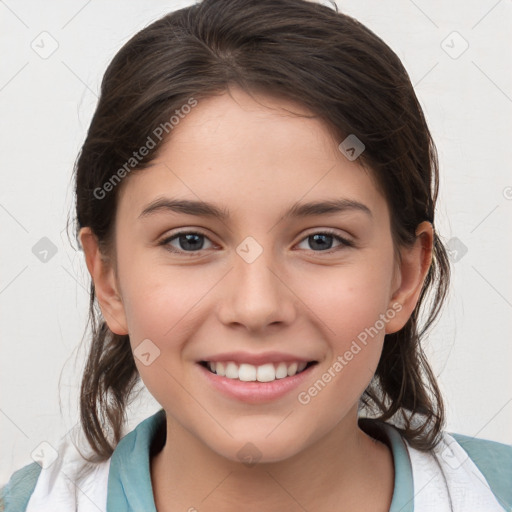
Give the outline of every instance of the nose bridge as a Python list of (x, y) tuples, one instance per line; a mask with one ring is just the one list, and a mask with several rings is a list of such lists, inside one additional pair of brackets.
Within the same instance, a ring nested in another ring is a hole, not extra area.
[(274, 253), (271, 246), (265, 246), (261, 244), (253, 237), (247, 237), (236, 248), (230, 280), (222, 309), (222, 322), (242, 324), (252, 330), (262, 329), (266, 326), (277, 322), (286, 323), (291, 321), (293, 316), (293, 305), (290, 299), (290, 292), (276, 275)]

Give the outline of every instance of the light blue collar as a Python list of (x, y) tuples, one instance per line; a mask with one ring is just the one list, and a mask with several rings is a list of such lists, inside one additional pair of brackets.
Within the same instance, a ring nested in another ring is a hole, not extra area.
[[(152, 487), (150, 469), (150, 450), (152, 442), (157, 431), (165, 421), (165, 411), (162, 409), (143, 421), (120, 441), (112, 455), (108, 481), (107, 512), (156, 512)], [(406, 446), (398, 430), (391, 425), (379, 421), (368, 419), (359, 419), (359, 425), (369, 434), (374, 433), (379, 435), (391, 448), (394, 461), (395, 479), (392, 502), (389, 512), (413, 512), (414, 504), (414, 491), (411, 465)]]
[(360, 418), (358, 424), (368, 434), (384, 442), (391, 448), (394, 464), (394, 472), (395, 474), (393, 494), (389, 512), (413, 512), (414, 508), (414, 488), (411, 462), (406, 445), (400, 433), (394, 426), (378, 420)]
[(150, 469), (150, 449), (155, 433), (165, 420), (165, 411), (161, 408), (158, 412), (143, 421), (132, 431), (121, 439), (113, 453), (110, 466), (108, 482), (107, 507), (107, 512), (156, 512), (152, 487)]
[(395, 478), (394, 488), (392, 501), (389, 512), (413, 512), (414, 508), (414, 487), (411, 463), (405, 442), (397, 429), (391, 425), (380, 422), (382, 425), (391, 447), (394, 460)]

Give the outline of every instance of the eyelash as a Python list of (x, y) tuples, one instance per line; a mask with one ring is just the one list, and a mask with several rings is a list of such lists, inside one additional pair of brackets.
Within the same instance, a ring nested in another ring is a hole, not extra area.
[[(348, 247), (353, 247), (356, 245), (351, 241), (342, 237), (334, 231), (330, 229), (326, 229), (315, 232), (309, 234), (299, 241), (300, 243), (315, 235), (321, 234), (333, 237), (336, 241), (340, 242), (340, 246), (330, 249), (317, 251), (309, 250), (313, 252), (323, 254), (331, 254)], [(169, 237), (167, 237), (157, 244), (160, 246), (164, 246), (165, 249), (174, 254), (184, 254), (192, 257), (202, 251), (203, 249), (196, 251), (188, 251), (178, 250), (169, 245), (170, 242), (184, 235), (198, 235), (209, 239), (206, 234), (196, 231), (180, 231)]]

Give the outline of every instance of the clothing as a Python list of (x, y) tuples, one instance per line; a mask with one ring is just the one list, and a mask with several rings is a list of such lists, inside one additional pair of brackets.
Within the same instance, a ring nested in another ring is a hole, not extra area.
[[(390, 512), (449, 512), (495, 512), (512, 509), (512, 446), (462, 435), (443, 433), (442, 442), (431, 452), (421, 452), (411, 447), (394, 426), (376, 420), (360, 419), (359, 424), (364, 431), (389, 445), (394, 458), (395, 482)], [(165, 432), (165, 413), (162, 409), (141, 423), (121, 440), (110, 459), (105, 462), (89, 466), (87, 473), (77, 478), (77, 470), (84, 467), (83, 460), (72, 443), (65, 440), (59, 447), (59, 457), (50, 466), (43, 469), (36, 461), (16, 471), (1, 492), (6, 512), (69, 512), (75, 510), (83, 512), (156, 512), (151, 484), (150, 465), (151, 450), (154, 449), (157, 436)]]

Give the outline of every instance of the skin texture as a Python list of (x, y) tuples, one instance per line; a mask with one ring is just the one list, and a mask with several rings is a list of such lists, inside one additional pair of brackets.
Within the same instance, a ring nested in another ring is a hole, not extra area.
[[(114, 333), (129, 334), (133, 350), (146, 338), (159, 348), (160, 354), (148, 367), (135, 358), (143, 382), (168, 414), (166, 446), (150, 461), (155, 499), (159, 511), (182, 510), (221, 511), (243, 510), (335, 510), (342, 502), (346, 510), (389, 510), (394, 482), (392, 455), (387, 446), (372, 439), (357, 426), (358, 401), (373, 376), (379, 360), (385, 334), (400, 330), (413, 311), (432, 257), (432, 227), (427, 221), (418, 226), (416, 243), (411, 248), (400, 248), (400, 261), (393, 248), (388, 205), (369, 172), (337, 150), (338, 143), (321, 120), (293, 115), (289, 112), (308, 113), (303, 107), (271, 96), (252, 97), (237, 88), (222, 95), (202, 100), (178, 125), (150, 168), (132, 174), (122, 182), (115, 225), (115, 252), (102, 256), (90, 228), (83, 228), (80, 236), (103, 316)], [(277, 400), (260, 404), (249, 404), (224, 396), (210, 386), (196, 362), (210, 355), (233, 350), (252, 352), (281, 351), (318, 361), (303, 385)], [(387, 315), (385, 325), (307, 405), (298, 402), (297, 393), (308, 390), (365, 329), (375, 326), (381, 315)], [(140, 217), (141, 212), (154, 200), (163, 197), (208, 201), (230, 212), (230, 218), (222, 220), (162, 210)], [(295, 203), (345, 198), (366, 205), (371, 214), (356, 209), (302, 218), (282, 217)], [(250, 235), (262, 249), (260, 256), (248, 264), (235, 249)], [(181, 230), (205, 235), (202, 249), (193, 251), (179, 238), (159, 244)], [(250, 441), (262, 456), (254, 467), (242, 464), (237, 453)], [(325, 252), (309, 237), (330, 229), (353, 244), (348, 246), (327, 235)]]

